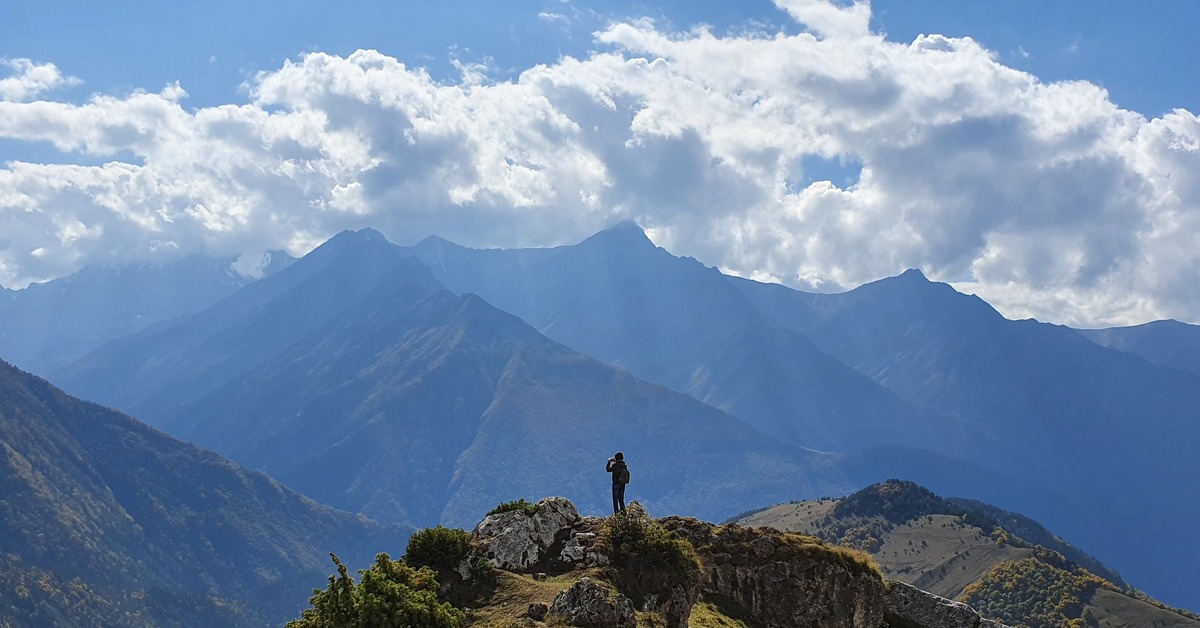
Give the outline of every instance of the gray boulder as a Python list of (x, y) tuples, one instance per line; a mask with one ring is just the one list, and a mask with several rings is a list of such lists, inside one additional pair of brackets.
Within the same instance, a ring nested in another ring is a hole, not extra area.
[(565, 556), (558, 552), (551, 552), (551, 548), (570, 537), (574, 527), (581, 519), (573, 503), (562, 497), (550, 497), (537, 502), (535, 514), (529, 515), (522, 511), (510, 511), (487, 516), (475, 528), (472, 533), (481, 554), (498, 568), (515, 572), (523, 572), (549, 559), (575, 558), (577, 552), (573, 551)]
[(941, 597), (904, 583), (894, 581), (889, 583), (885, 601), (888, 612), (930, 628), (1007, 628), (1001, 624), (983, 618), (968, 605)]
[(614, 593), (589, 578), (585, 577), (568, 589), (561, 592), (556, 596), (549, 611), (549, 615), (565, 620), (569, 625), (581, 628), (603, 628), (632, 627), (636, 626), (636, 616), (633, 604), (629, 599), (618, 593)]

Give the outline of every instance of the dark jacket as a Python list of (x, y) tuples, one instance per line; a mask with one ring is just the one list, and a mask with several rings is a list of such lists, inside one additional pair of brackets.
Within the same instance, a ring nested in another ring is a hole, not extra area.
[(628, 483), (628, 469), (624, 460), (614, 460), (610, 459), (606, 466), (606, 470), (612, 474), (612, 483), (615, 485)]

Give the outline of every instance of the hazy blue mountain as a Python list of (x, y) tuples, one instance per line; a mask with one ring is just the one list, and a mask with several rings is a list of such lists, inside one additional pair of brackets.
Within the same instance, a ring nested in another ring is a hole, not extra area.
[[(0, 354), (15, 364), (36, 373), (46, 374), (73, 361), (110, 340), (136, 332), (155, 324), (204, 309), (254, 280), (231, 267), (235, 260), (194, 255), (171, 263), (85, 268), (69, 276), (43, 283), (32, 284), (25, 289), (0, 291)], [(268, 275), (287, 267), (294, 259), (282, 252), (266, 254), (258, 272)]]
[(808, 294), (744, 280), (729, 280), (779, 323), (810, 336), (825, 351), (905, 397), (965, 419), (1004, 443), (1013, 458), (1002, 470), (1059, 490), (1071, 498), (1058, 505), (1004, 502), (1005, 507), (1029, 514), (1057, 529), (1169, 603), (1200, 607), (1195, 583), (1200, 581), (1200, 567), (1192, 558), (1200, 553), (1200, 538), (1188, 531), (1200, 510), (1200, 404), (1200, 379), (1192, 373), (1157, 367), (1133, 355), (1100, 347), (1068, 328), (1031, 321), (1009, 321), (977, 297), (960, 294), (947, 285), (930, 282), (917, 271), (912, 271), (837, 295)]
[(806, 336), (784, 328), (764, 316), (717, 271), (690, 258), (680, 259), (653, 245), (635, 223), (623, 223), (575, 245), (548, 249), (506, 250), (472, 250), (432, 237), (412, 249), (448, 288), (459, 293), (476, 293), (500, 308), (521, 317), (544, 334), (579, 351), (630, 370), (633, 374), (678, 390), (735, 415), (768, 434), (800, 445), (830, 451), (847, 451), (875, 445), (907, 445), (958, 454), (986, 440), (952, 418), (904, 400), (816, 348)]
[(400, 267), (408, 265), (414, 271), (403, 275), (413, 291), (421, 296), (437, 284), (425, 269), (373, 230), (340, 233), (285, 270), (249, 285), (200, 313), (111, 342), (51, 376), (56, 383), (80, 397), (118, 407), (158, 426), (181, 406), (236, 378), (312, 331), (326, 325)]
[(583, 510), (601, 515), (611, 507), (604, 461), (618, 449), (625, 452), (635, 478), (628, 495), (662, 512), (691, 512), (715, 518), (767, 499), (846, 490), (833, 457), (778, 442), (759, 433), (741, 421), (688, 396), (642, 380), (549, 340), (524, 322), (475, 296), (439, 291), (406, 308), (411, 299), (384, 287), (368, 295), (334, 324), (297, 343), (242, 378), (197, 401), (177, 415), (169, 429), (269, 473), (315, 499), (382, 519), (467, 526), (499, 501), (550, 494), (572, 495)]
[(7, 625), (273, 625), (297, 613), (312, 585), (332, 570), (327, 552), (338, 551), (351, 564), (363, 564), (375, 550), (401, 551), (409, 529), (383, 527), (356, 516), (316, 504), (259, 473), (249, 472), (210, 452), (184, 444), (125, 415), (71, 397), (41, 379), (0, 361), (0, 578), (0, 615)]
[(852, 488), (841, 479), (834, 459), (775, 441), (723, 412), (579, 354), (544, 337), (522, 321), (473, 296), (456, 296), (443, 290), (424, 265), (371, 230), (340, 234), (284, 271), (250, 285), (203, 312), (109, 344), (61, 372), (62, 381), (73, 390), (127, 410), (138, 410), (160, 427), (263, 470), (315, 499), (394, 521), (475, 523), (466, 519), (504, 499), (558, 493), (593, 496), (580, 504), (602, 512), (609, 499), (603, 463), (617, 448), (627, 450), (639, 479), (631, 493), (662, 509), (723, 515), (773, 496), (841, 492)]
[(1188, 324), (1173, 320), (1161, 320), (1135, 326), (1098, 329), (1076, 330), (1085, 337), (1102, 346), (1135, 354), (1156, 365), (1180, 369), (1200, 375), (1200, 326)]

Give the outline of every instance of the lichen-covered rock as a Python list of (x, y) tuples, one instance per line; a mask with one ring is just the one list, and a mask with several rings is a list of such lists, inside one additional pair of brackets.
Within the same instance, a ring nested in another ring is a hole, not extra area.
[[(533, 516), (517, 510), (489, 515), (476, 526), (472, 533), (481, 554), (495, 566), (509, 571), (522, 572), (542, 563), (546, 560), (560, 558), (560, 552), (550, 552), (554, 546), (570, 537), (573, 528), (581, 519), (575, 506), (564, 497), (549, 497), (538, 502)], [(581, 553), (578, 560), (584, 558)]]
[(536, 511), (532, 518), (534, 531), (541, 546), (547, 548), (554, 544), (564, 532), (571, 529), (580, 519), (580, 515), (572, 502), (564, 497), (549, 497), (538, 502)]
[(902, 582), (890, 582), (886, 600), (887, 608), (889, 612), (929, 628), (1003, 628), (1003, 625), (990, 620), (985, 620), (968, 605), (941, 597)]
[(564, 562), (578, 563), (583, 561), (586, 553), (581, 539), (577, 537), (573, 537), (565, 543), (560, 554), (560, 559)]
[(540, 535), (535, 532), (532, 518), (520, 511), (509, 511), (488, 516), (478, 524), (472, 533), (473, 537), (483, 542), (486, 548), (485, 557), (496, 567), (510, 571), (523, 571), (540, 561), (542, 548), (538, 542)]
[(670, 529), (688, 539), (699, 554), (703, 566), (702, 591), (706, 594), (719, 596), (740, 606), (756, 621), (769, 628), (879, 628), (884, 622), (886, 594), (882, 578), (871, 566), (808, 537), (764, 528), (748, 528), (734, 525), (718, 526), (693, 519), (671, 517), (660, 521)]
[(603, 586), (586, 577), (568, 589), (561, 592), (556, 596), (549, 610), (550, 615), (563, 619), (570, 625), (582, 628), (603, 628), (632, 627), (636, 626), (636, 615), (632, 602), (623, 595), (613, 593)]

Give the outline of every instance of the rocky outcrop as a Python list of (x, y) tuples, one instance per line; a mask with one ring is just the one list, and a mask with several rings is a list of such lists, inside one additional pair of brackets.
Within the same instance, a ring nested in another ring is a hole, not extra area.
[[(580, 516), (570, 500), (553, 496), (538, 502), (532, 514), (519, 509), (487, 516), (473, 531), (474, 548), (463, 567), (482, 557), (503, 570), (545, 577), (545, 572), (565, 573), (577, 568), (610, 566), (617, 577), (612, 583), (628, 596), (611, 591), (606, 585), (586, 577), (558, 594), (548, 612), (543, 604), (531, 606), (526, 622), (561, 621), (573, 626), (607, 628), (636, 625), (635, 608), (657, 613), (669, 627), (687, 627), (693, 605), (701, 594), (711, 601), (736, 608), (766, 628), (1006, 628), (1000, 624), (982, 618), (967, 605), (953, 602), (900, 582), (886, 584), (874, 564), (864, 555), (824, 544), (815, 538), (774, 529), (712, 524), (688, 518), (671, 517), (654, 520), (635, 502), (621, 518), (607, 520)], [(654, 539), (637, 547), (636, 538)], [(686, 551), (678, 555), (675, 543), (681, 544)], [(623, 537), (635, 550), (620, 544)]]
[(769, 628), (879, 628), (884, 622), (886, 593), (882, 578), (869, 563), (804, 536), (763, 528), (748, 528), (734, 525), (718, 526), (692, 519), (668, 518), (663, 523), (689, 540), (700, 556), (703, 566), (702, 589), (704, 594), (741, 607), (756, 621)]
[(566, 621), (569, 625), (581, 628), (605, 628), (632, 627), (636, 626), (636, 615), (632, 602), (623, 595), (613, 592), (589, 578), (585, 577), (568, 589), (558, 594), (549, 610), (549, 615)]
[(890, 582), (886, 600), (886, 604), (888, 613), (918, 624), (927, 628), (1006, 628), (1003, 624), (983, 618), (968, 605), (941, 597), (901, 582)]
[(563, 497), (550, 497), (537, 502), (535, 512), (530, 514), (522, 510), (513, 510), (489, 515), (476, 526), (472, 533), (476, 549), (468, 559), (468, 563), (481, 556), (498, 568), (513, 572), (530, 572), (534, 570), (560, 572), (582, 565), (593, 566), (607, 564), (607, 556), (593, 548), (600, 519), (581, 517), (572, 502)]

